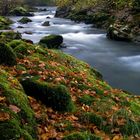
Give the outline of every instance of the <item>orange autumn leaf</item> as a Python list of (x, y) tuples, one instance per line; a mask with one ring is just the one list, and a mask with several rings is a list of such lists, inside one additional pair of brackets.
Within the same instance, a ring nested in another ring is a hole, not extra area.
[(5, 121), (10, 119), (10, 115), (8, 113), (4, 112), (0, 112), (0, 121)]

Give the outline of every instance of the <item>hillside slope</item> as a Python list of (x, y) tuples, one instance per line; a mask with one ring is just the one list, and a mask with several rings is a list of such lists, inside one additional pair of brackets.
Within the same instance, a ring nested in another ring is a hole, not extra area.
[[(1, 62), (0, 69), (0, 134), (3, 140), (7, 140), (11, 139), (18, 140), (33, 140), (37, 139), (42, 140), (49, 140), (53, 139), (60, 140), (60, 139), (67, 140), (102, 140), (100, 139), (108, 140), (133, 139), (135, 140), (140, 138), (140, 97), (138, 96), (130, 95), (118, 89), (114, 89), (107, 84), (102, 78), (101, 74), (89, 66), (88, 64), (73, 57), (65, 54), (58, 50), (50, 50), (39, 45), (35, 45), (25, 42), (20, 39), (16, 40), (8, 39), (5, 44), (1, 43), (0, 45), (1, 46), (11, 50), (5, 52), (9, 54), (4, 55), (0, 48), (0, 58), (5, 57)], [(12, 55), (16, 56), (16, 62), (11, 67), (7, 62), (8, 58), (7, 57)]]

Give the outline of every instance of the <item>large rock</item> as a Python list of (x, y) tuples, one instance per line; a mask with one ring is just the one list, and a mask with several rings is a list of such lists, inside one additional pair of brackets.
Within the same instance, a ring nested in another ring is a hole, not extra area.
[(56, 48), (54, 49), (56, 49), (60, 47), (60, 46), (63, 42), (63, 37), (60, 35), (48, 35), (50, 36), (46, 36), (41, 39), (39, 43), (44, 45), (48, 47), (50, 49)]
[(17, 22), (19, 22), (23, 24), (28, 24), (26, 23), (32, 22), (32, 20), (26, 17), (24, 17)]
[(11, 11), (10, 14), (10, 15), (19, 16), (33, 16), (33, 14), (27, 11), (25, 8), (21, 7), (17, 7)]
[(110, 39), (120, 41), (131, 41), (133, 37), (132, 36), (131, 31), (127, 25), (121, 25), (113, 24), (115, 25), (110, 25), (107, 31), (107, 37)]
[(43, 26), (50, 26), (50, 22), (49, 21), (45, 21), (42, 25)]
[(71, 11), (71, 8), (69, 7), (58, 7), (56, 11), (55, 17), (59, 17), (63, 18), (68, 16), (70, 11)]

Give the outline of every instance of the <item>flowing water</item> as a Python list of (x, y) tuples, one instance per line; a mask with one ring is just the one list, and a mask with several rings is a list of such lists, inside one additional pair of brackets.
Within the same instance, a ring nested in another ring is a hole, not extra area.
[[(44, 36), (51, 34), (61, 34), (64, 38), (64, 42), (67, 47), (62, 49), (65, 52), (85, 61), (102, 73), (104, 78), (111, 86), (132, 92), (135, 94), (140, 95), (140, 44), (123, 42), (112, 41), (107, 39), (105, 31), (98, 29), (92, 27), (92, 25), (87, 25), (83, 23), (77, 23), (70, 20), (66, 19), (55, 18), (54, 15), (57, 7), (47, 7), (48, 11), (40, 12), (35, 12), (35, 17), (29, 17), (34, 21), (27, 24), (21, 24), (17, 22), (22, 17), (9, 17), (16, 22), (12, 25), (12, 29), (13, 29), (22, 33), (22, 37), (26, 39), (31, 39), (35, 44)], [(50, 26), (46, 27), (42, 26), (42, 23), (46, 21), (50, 21)], [(18, 28), (18, 26), (22, 26), (25, 28)], [(49, 16), (51, 18), (45, 18)]]

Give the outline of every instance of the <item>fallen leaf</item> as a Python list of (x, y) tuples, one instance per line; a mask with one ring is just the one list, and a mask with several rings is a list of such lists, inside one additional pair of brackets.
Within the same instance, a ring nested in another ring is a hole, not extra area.
[(20, 112), (21, 110), (21, 109), (14, 105), (10, 105), (9, 108), (16, 113)]
[(10, 119), (10, 115), (8, 113), (4, 112), (0, 112), (0, 121), (5, 121)]

